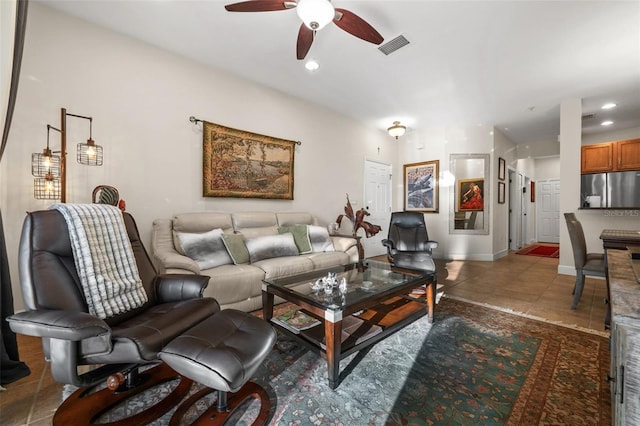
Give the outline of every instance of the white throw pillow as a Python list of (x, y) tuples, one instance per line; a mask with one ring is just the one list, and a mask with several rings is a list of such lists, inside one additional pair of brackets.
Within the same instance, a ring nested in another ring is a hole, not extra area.
[(233, 262), (223, 242), (222, 237), (223, 232), (222, 229), (216, 229), (203, 233), (176, 233), (178, 239), (182, 250), (186, 256), (194, 260), (202, 271), (226, 264), (232, 264)]
[(244, 242), (249, 253), (251, 263), (253, 263), (265, 259), (288, 256), (298, 256), (298, 249), (295, 243), (293, 235), (290, 233), (283, 233), (285, 234), (272, 235), (248, 239)]
[(332, 241), (327, 229), (325, 227), (313, 225), (308, 225), (308, 229), (309, 239), (311, 243), (312, 248), (312, 252), (328, 252), (335, 251)]

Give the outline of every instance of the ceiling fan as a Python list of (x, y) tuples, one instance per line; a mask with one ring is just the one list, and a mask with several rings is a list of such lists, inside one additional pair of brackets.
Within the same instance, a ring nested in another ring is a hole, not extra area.
[(368, 42), (378, 45), (382, 43), (384, 39), (371, 25), (355, 14), (347, 10), (334, 7), (329, 0), (300, 0), (294, 1), (272, 0), (250, 0), (237, 3), (226, 5), (225, 10), (232, 12), (257, 12), (286, 10), (296, 8), (297, 14), (303, 22), (299, 30), (297, 42), (297, 59), (301, 60), (305, 58), (312, 45), (316, 32), (332, 21), (340, 28), (348, 33)]

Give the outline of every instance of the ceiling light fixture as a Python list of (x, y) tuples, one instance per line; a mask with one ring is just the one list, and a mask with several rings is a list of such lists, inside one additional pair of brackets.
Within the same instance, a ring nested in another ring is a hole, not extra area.
[(406, 126), (402, 125), (401, 125), (399, 121), (394, 121), (392, 126), (387, 129), (389, 135), (393, 137), (397, 140), (400, 136), (404, 135), (406, 131)]
[(613, 121), (609, 120), (606, 120), (601, 123), (602, 126), (608, 126), (613, 124)]
[(605, 110), (614, 108), (618, 105), (610, 101), (610, 103), (606, 103), (600, 108)]
[(296, 6), (296, 10), (299, 17), (309, 29), (316, 31), (321, 29), (333, 20), (335, 16), (335, 10), (332, 4), (327, 0), (298, 0)]
[(305, 67), (307, 70), (312, 72), (318, 70), (319, 68), (319, 64), (316, 60), (312, 59), (310, 59), (305, 63)]

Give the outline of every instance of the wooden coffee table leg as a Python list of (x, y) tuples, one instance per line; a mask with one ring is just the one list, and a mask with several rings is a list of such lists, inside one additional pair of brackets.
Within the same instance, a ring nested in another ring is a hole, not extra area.
[(263, 288), (262, 293), (263, 313), (264, 321), (268, 321), (272, 318), (273, 314), (274, 298), (274, 294), (269, 293)]
[(335, 322), (325, 320), (326, 359), (327, 359), (329, 385), (333, 390), (338, 386), (339, 370), (341, 346), (341, 341), (342, 319)]
[(428, 318), (428, 322), (432, 324), (434, 317), (434, 307), (435, 303), (437, 286), (436, 280), (434, 277), (428, 285), (427, 283), (426, 296), (427, 300)]

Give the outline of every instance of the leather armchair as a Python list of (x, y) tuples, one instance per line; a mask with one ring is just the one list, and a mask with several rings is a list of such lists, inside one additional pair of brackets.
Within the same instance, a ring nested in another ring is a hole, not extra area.
[(432, 250), (438, 246), (438, 242), (429, 240), (423, 213), (418, 212), (393, 212), (391, 217), (387, 239), (383, 239), (382, 243), (387, 249), (389, 261), (395, 266), (406, 268), (430, 271), (435, 271), (435, 264), (432, 257)]
[[(217, 300), (201, 297), (210, 277), (193, 275), (158, 275), (142, 243), (133, 216), (123, 213), (127, 233), (131, 242), (137, 266), (148, 300), (143, 306), (109, 318), (101, 319), (89, 313), (75, 265), (67, 225), (62, 215), (56, 209), (28, 213), (23, 226), (19, 250), (19, 274), (23, 297), (27, 310), (9, 317), (10, 326), (13, 331), (27, 335), (41, 337), (45, 356), (50, 361), (53, 378), (58, 382), (83, 387), (92, 386), (119, 372), (126, 372), (127, 385), (132, 388), (140, 379), (137, 374), (139, 366), (158, 361), (158, 354), (168, 342), (220, 310)], [(82, 374), (78, 372), (78, 367), (85, 365), (96, 367)], [(102, 395), (104, 401), (94, 404), (102, 410), (109, 396)], [(90, 405), (86, 399), (79, 404)], [(164, 413), (152, 413), (158, 417)], [(175, 395), (178, 401), (182, 396)]]

